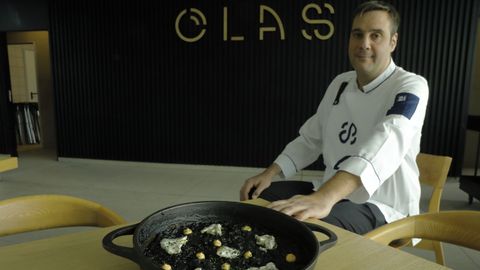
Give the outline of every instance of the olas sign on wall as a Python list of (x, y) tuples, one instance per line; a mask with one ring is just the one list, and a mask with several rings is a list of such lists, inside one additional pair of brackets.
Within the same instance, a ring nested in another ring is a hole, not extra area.
[[(196, 42), (202, 39), (207, 31), (207, 18), (201, 10), (196, 8), (190, 8), (188, 13), (187, 9), (180, 11), (175, 20), (175, 28), (177, 36), (182, 40), (189, 43)], [(303, 20), (306, 24), (319, 26), (318, 29), (313, 29), (309, 30), (305, 29), (301, 29), (302, 36), (307, 40), (311, 40), (315, 39), (322, 40), (328, 40), (334, 33), (334, 26), (332, 22), (326, 19), (312, 18), (308, 17), (307, 13), (311, 14), (313, 10), (320, 17), (325, 11), (331, 14), (335, 13), (334, 7), (328, 3), (323, 4), (323, 7), (314, 3), (310, 3), (303, 7), (301, 14)], [(265, 33), (270, 32), (278, 32), (280, 40), (285, 40), (286, 38), (284, 25), (282, 19), (274, 9), (266, 5), (259, 5), (259, 23), (258, 40), (264, 40)], [(244, 41), (245, 37), (241, 35), (233, 35), (229, 33), (228, 7), (223, 7), (223, 41)], [(182, 20), (190, 20), (198, 27), (198, 32), (193, 34), (182, 33), (180, 27)], [(270, 16), (274, 18), (276, 25), (265, 25), (266, 16)], [(320, 31), (320, 28), (323, 24), (322, 30), (326, 27), (328, 31)]]

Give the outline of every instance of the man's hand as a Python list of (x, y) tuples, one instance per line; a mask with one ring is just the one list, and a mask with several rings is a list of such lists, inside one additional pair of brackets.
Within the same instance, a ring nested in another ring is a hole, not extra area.
[(264, 190), (270, 186), (273, 178), (275, 176), (281, 171), (280, 167), (274, 163), (263, 172), (257, 175), (246, 180), (242, 187), (240, 191), (240, 200), (242, 201), (250, 199), (249, 194), (253, 188), (255, 190), (252, 195), (252, 199), (257, 198), (261, 193)]
[(252, 194), (252, 199), (254, 199), (258, 197), (262, 191), (269, 187), (271, 183), (272, 179), (262, 174), (253, 177), (246, 180), (242, 187), (240, 191), (240, 200), (242, 201), (250, 199), (249, 196), (248, 196), (252, 189), (254, 189), (254, 192)]
[(362, 183), (359, 177), (344, 171), (339, 171), (315, 192), (309, 195), (297, 195), (287, 200), (282, 200), (274, 202), (267, 206), (268, 207), (294, 217), (300, 220), (304, 220), (310, 218), (320, 219), (326, 217), (330, 212), (332, 208), (336, 203), (350, 194), (360, 187), (361, 187)]
[(302, 221), (311, 218), (320, 219), (326, 217), (330, 212), (333, 206), (332, 201), (326, 199), (312, 194), (313, 195), (297, 195), (287, 200), (276, 201), (268, 205), (267, 207), (284, 213)]

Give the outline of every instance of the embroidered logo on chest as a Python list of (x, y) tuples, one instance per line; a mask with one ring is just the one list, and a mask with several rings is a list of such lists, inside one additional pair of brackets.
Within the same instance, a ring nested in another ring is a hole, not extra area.
[(357, 129), (354, 123), (344, 122), (341, 127), (341, 129), (338, 136), (341, 143), (345, 144), (348, 143), (351, 145), (352, 145), (356, 142), (357, 138), (356, 136), (357, 134)]

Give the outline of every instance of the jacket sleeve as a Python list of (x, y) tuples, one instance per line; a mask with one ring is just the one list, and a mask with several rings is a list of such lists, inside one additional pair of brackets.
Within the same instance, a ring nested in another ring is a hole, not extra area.
[(331, 97), (336, 88), (338, 88), (338, 80), (334, 80), (327, 89), (326, 93), (317, 109), (316, 113), (307, 120), (302, 126), (299, 131), (299, 136), (288, 144), (274, 162), (282, 169), (282, 178), (288, 178), (294, 176), (299, 171), (316, 161), (322, 152), (323, 146), (322, 130), (323, 124), (323, 120), (328, 112), (328, 108), (331, 102), (333, 102)]
[(381, 122), (376, 125), (370, 138), (358, 148), (358, 152), (354, 153), (339, 165), (339, 169), (353, 174), (359, 176), (362, 182), (363, 186), (349, 196), (349, 199), (357, 203), (363, 203), (369, 199), (382, 183), (395, 173), (402, 163), (414, 140), (421, 132), (425, 116), (428, 99), (428, 84), (421, 76), (415, 76), (402, 84), (392, 99), (392, 105), (386, 112)]

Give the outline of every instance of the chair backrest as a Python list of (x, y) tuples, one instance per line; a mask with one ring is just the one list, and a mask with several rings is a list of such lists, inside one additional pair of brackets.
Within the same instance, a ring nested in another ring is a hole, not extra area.
[(0, 201), (0, 236), (4, 236), (19, 233), (60, 227), (83, 226), (107, 227), (114, 225), (124, 224), (125, 220), (120, 216), (111, 210), (95, 202), (70, 196), (60, 195), (29, 195)]
[(440, 209), (440, 205), (441, 197), (445, 183), (447, 179), (449, 170), (453, 158), (447, 156), (431, 155), (432, 154), (419, 153), (416, 160), (420, 175), (420, 183), (433, 187), (433, 191), (429, 203), (428, 212), (438, 212)]
[(369, 238), (375, 241), (386, 245), (395, 240), (409, 238), (419, 238), (445, 242), (470, 248), (480, 250), (480, 211), (463, 211), (443, 211), (435, 213), (427, 213), (405, 218), (380, 227), (364, 235)]

